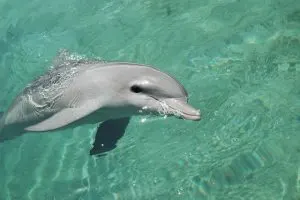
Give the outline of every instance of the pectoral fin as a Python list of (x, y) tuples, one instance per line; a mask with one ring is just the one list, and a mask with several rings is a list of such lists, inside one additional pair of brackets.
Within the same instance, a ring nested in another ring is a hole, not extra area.
[(100, 156), (104, 153), (113, 149), (116, 148), (117, 141), (124, 135), (127, 126), (128, 126), (130, 119), (130, 117), (125, 117), (127, 118), (122, 118), (109, 120), (105, 121), (99, 125), (95, 138), (95, 140), (93, 144), (93, 148), (90, 151), (90, 155), (102, 154), (98, 156)]
[(101, 103), (98, 102), (100, 101), (89, 101), (91, 102), (86, 102), (84, 106), (76, 108), (66, 108), (54, 114), (50, 117), (34, 125), (25, 128), (25, 130), (30, 131), (48, 131), (56, 129), (63, 127), (84, 117), (101, 108)]

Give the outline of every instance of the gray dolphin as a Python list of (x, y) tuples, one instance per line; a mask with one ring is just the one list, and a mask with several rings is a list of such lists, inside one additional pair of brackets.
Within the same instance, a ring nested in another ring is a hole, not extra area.
[(52, 68), (46, 73), (39, 77), (26, 87), (15, 99), (6, 112), (2, 114), (0, 121), (0, 141), (9, 140), (28, 132), (47, 132), (79, 126), (85, 124), (96, 124), (102, 122), (99, 126), (97, 132), (95, 142), (90, 154), (95, 154), (103, 151), (99, 148), (103, 147), (103, 142), (109, 134), (118, 135), (112, 143), (113, 147), (117, 140), (124, 132), (131, 116), (140, 115), (158, 115), (175, 116), (189, 120), (200, 120), (200, 110), (195, 109), (187, 103), (188, 99), (188, 94), (184, 87), (173, 77), (152, 67), (133, 63), (109, 62), (104, 62), (99, 60), (81, 59), (73, 59), (70, 53), (66, 50), (61, 50), (56, 58)]

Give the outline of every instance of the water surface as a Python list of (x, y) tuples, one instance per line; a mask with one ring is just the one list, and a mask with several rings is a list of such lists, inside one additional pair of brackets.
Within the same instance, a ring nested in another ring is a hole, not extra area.
[(108, 61), (115, 60), (153, 65), (173, 75), (183, 83), (190, 94), (190, 103), (201, 109), (203, 118), (200, 122), (185, 121), (174, 118), (147, 118), (135, 117), (128, 126), (125, 136), (118, 142), (118, 147), (104, 157), (96, 158), (88, 155), (95, 134), (96, 126), (83, 126), (72, 130), (50, 134), (29, 134), (0, 145), (0, 200), (11, 200), (59, 199), (68, 200), (82, 199), (87, 200), (101, 199), (146, 200), (237, 199), (276, 199), (295, 200), (300, 198), (300, 143), (300, 0), (294, 0), (185, 0), (148, 0), (84, 1), (72, 0), (34, 1), (0, 0), (0, 109), (5, 110), (20, 90), (34, 78), (47, 70), (58, 50), (64, 48), (81, 55), (101, 58)]

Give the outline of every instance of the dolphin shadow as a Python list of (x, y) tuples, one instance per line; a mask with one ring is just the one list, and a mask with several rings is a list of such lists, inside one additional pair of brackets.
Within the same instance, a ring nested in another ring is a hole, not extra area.
[(125, 134), (125, 131), (129, 123), (130, 119), (130, 117), (125, 117), (127, 118), (122, 118), (104, 121), (98, 127), (93, 146), (90, 151), (90, 155), (93, 155), (98, 157), (102, 156), (105, 156), (107, 152), (112, 150), (116, 148), (118, 140)]

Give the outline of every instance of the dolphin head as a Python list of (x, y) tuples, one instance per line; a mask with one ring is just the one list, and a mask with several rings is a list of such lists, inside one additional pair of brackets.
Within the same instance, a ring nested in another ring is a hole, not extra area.
[(122, 100), (123, 105), (131, 108), (132, 115), (143, 115), (150, 114), (155, 115), (174, 116), (188, 120), (200, 120), (200, 110), (196, 109), (188, 104), (188, 93), (181, 83), (171, 76), (159, 70), (149, 66), (131, 65), (127, 65), (127, 67), (119, 71), (122, 75), (119, 74), (118, 82), (122, 82), (118, 92), (120, 94), (118, 98)]

